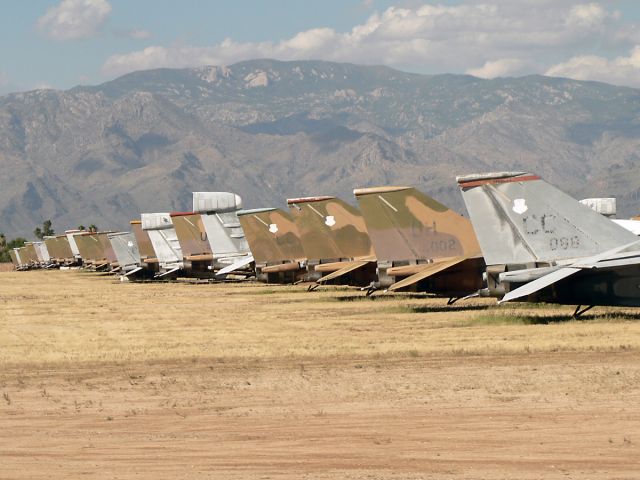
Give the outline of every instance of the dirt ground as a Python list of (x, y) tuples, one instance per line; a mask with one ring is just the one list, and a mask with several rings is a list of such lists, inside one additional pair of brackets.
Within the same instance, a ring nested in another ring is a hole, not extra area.
[(187, 478), (314, 479), (635, 479), (640, 478), (640, 314), (633, 309), (595, 309), (580, 321), (568, 320), (573, 308), (517, 304), (501, 307), (486, 299), (447, 307), (444, 300), (414, 295), (392, 295), (370, 300), (354, 289), (326, 288), (309, 294), (304, 288), (256, 285), (123, 284), (111, 277), (79, 272), (46, 271), (0, 273), (0, 479), (34, 478), (177, 479)]

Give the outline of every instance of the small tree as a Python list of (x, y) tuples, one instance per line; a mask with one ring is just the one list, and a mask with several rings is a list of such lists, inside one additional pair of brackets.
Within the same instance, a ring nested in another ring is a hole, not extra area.
[(21, 237), (16, 237), (18, 238), (13, 239), (7, 243), (7, 249), (20, 248), (24, 246), (27, 240), (25, 238)]
[(8, 252), (14, 248), (19, 248), (24, 246), (26, 239), (19, 237), (7, 242), (6, 237), (1, 233), (0, 236), (4, 241), (4, 245), (0, 249), (0, 262), (7, 262), (11, 261), (10, 256)]
[(51, 236), (55, 233), (52, 227), (52, 222), (51, 220), (47, 220), (43, 222), (42, 228), (38, 227), (34, 230), (34, 234), (37, 238), (41, 240), (46, 236)]

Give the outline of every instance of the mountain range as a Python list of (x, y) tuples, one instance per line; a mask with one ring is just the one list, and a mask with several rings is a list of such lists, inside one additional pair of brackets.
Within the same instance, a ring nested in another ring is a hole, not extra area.
[(285, 198), (315, 195), (337, 195), (353, 203), (352, 188), (388, 184), (415, 186), (464, 214), (464, 208), (455, 181), (455, 175), (491, 171), (515, 170), (535, 172), (575, 197), (617, 196), (619, 218), (640, 213), (640, 90), (600, 83), (539, 76), (487, 80), (465, 75), (419, 75), (387, 68), (316, 61), (253, 60), (232, 65), (182, 69), (160, 69), (135, 72), (97, 86), (80, 86), (64, 91), (44, 89), (0, 96), (0, 231), (9, 236), (30, 236), (35, 226), (50, 218), (58, 232), (82, 224), (95, 224), (102, 228), (127, 229), (129, 219), (139, 218), (140, 212), (191, 210), (191, 191), (234, 191), (242, 196), (246, 207), (285, 206)]

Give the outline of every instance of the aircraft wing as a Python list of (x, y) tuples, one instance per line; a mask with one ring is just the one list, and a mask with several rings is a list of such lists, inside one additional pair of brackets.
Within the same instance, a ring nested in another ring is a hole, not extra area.
[(582, 270), (586, 270), (608, 268), (617, 268), (632, 265), (640, 264), (640, 251), (627, 251), (631, 247), (637, 247), (640, 242), (632, 242), (632, 243), (617, 247), (597, 255), (579, 260), (563, 268), (561, 268), (517, 288), (506, 294), (499, 302), (500, 303), (513, 300), (527, 296), (574, 274)]
[(413, 284), (419, 281), (427, 278), (435, 274), (445, 270), (466, 260), (474, 257), (470, 256), (460, 256), (444, 261), (438, 261), (424, 265), (424, 269), (391, 285), (386, 291), (395, 291)]
[(217, 271), (216, 276), (224, 275), (230, 273), (243, 267), (248, 265), (254, 261), (253, 255), (249, 255), (234, 263)]
[(329, 274), (318, 279), (316, 283), (322, 283), (339, 277), (373, 262), (370, 260), (361, 260), (359, 261), (353, 261), (343, 262), (344, 266), (340, 269), (336, 270)]

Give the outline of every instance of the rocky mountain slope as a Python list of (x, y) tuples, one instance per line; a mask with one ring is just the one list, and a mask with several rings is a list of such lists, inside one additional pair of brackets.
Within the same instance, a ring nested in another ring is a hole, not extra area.
[(8, 235), (27, 235), (44, 219), (51, 218), (57, 231), (83, 223), (122, 229), (142, 211), (189, 210), (191, 191), (231, 190), (243, 195), (246, 207), (283, 206), (286, 197), (333, 193), (352, 201), (352, 188), (382, 184), (413, 184), (460, 211), (465, 211), (453, 177), (458, 174), (511, 169), (534, 171), (575, 196), (617, 196), (621, 216), (640, 213), (640, 90), (597, 83), (536, 76), (488, 80), (461, 75), (424, 76), (386, 68), (313, 61), (287, 62), (256, 60), (229, 66), (135, 72), (98, 86), (77, 87), (67, 91), (41, 90), (0, 96), (0, 230)]

